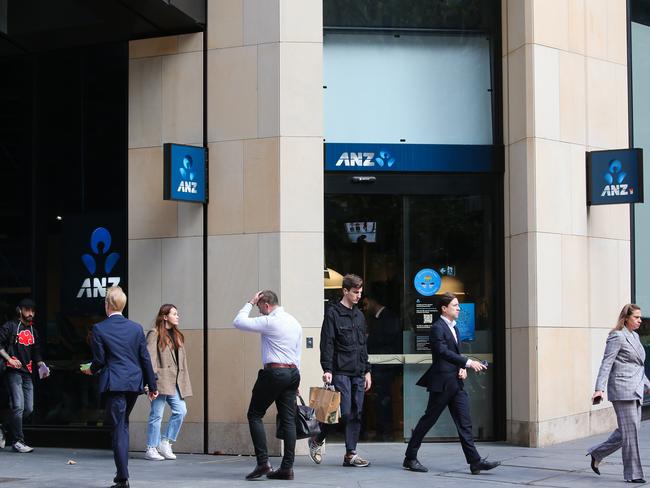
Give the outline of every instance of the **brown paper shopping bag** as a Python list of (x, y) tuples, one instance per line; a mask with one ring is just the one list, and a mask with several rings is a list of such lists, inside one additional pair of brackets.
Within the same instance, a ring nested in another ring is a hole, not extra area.
[(316, 417), (320, 422), (328, 424), (334, 424), (338, 423), (340, 417), (340, 413), (339, 409), (340, 405), (340, 392), (335, 391), (332, 386), (327, 386), (323, 387), (310, 387), (310, 395), (309, 404), (315, 411)]

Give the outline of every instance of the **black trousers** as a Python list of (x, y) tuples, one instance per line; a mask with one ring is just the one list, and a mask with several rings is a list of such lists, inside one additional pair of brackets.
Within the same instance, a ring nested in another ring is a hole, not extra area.
[(429, 392), (429, 401), (424, 414), (417, 423), (407, 447), (405, 455), (406, 459), (417, 459), (417, 453), (426, 434), (433, 426), (447, 406), (457, 429), (464, 455), (468, 464), (479, 462), (481, 458), (474, 444), (469, 404), (469, 398), (466, 392), (455, 385), (448, 384), (445, 391), (439, 392)]
[(128, 480), (129, 476), (128, 469), (129, 433), (129, 416), (135, 404), (138, 397), (138, 393), (132, 392), (107, 392), (105, 396), (107, 412), (113, 424), (112, 437), (112, 446), (117, 473), (114, 480), (116, 482)]
[(261, 369), (252, 391), (252, 395), (247, 415), (250, 430), (258, 465), (268, 463), (268, 454), (265, 430), (262, 419), (270, 405), (275, 402), (283, 431), (284, 431), (284, 453), (281, 465), (282, 469), (289, 469), (293, 467), (295, 454), (296, 434), (295, 430), (296, 400), (297, 392), (300, 382), (299, 370), (290, 368)]

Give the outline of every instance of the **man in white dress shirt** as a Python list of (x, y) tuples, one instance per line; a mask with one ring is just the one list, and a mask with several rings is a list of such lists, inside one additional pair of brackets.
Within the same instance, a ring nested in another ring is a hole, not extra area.
[[(261, 333), (261, 348), (263, 368), (259, 370), (257, 380), (253, 388), (247, 417), (257, 460), (257, 467), (245, 477), (248, 481), (265, 476), (271, 479), (294, 480), (293, 465), (295, 453), (296, 434), (295, 430), (296, 396), (300, 381), (300, 363), (302, 340), (302, 328), (295, 318), (286, 312), (279, 305), (277, 296), (273, 291), (264, 290), (255, 294), (238, 313), (233, 323), (237, 329)], [(269, 461), (264, 426), (262, 420), (268, 408), (274, 401), (276, 405), (284, 435), (284, 454), (280, 468), (274, 471)], [(253, 318), (249, 317), (251, 310), (256, 305), (261, 315)]]

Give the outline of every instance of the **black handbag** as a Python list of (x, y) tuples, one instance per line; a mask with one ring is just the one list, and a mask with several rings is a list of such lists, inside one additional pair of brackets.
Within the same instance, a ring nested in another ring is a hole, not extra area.
[[(302, 396), (298, 395), (300, 402), (297, 406), (295, 418), (296, 430), (296, 439), (303, 439), (312, 437), (320, 433), (320, 426), (315, 414), (315, 410), (311, 407), (305, 404)], [(276, 418), (276, 437), (279, 439), (284, 439), (284, 432), (281, 426), (280, 418), (279, 414)]]

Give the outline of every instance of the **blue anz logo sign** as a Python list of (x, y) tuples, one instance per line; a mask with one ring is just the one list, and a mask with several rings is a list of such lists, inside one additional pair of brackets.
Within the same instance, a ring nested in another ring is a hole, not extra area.
[(188, 193), (197, 194), (197, 182), (194, 180), (196, 176), (192, 169), (193, 164), (191, 156), (188, 154), (183, 157), (182, 161), (182, 165), (179, 169), (182, 178), (176, 191), (183, 193)]
[(77, 294), (77, 298), (90, 298), (105, 297), (107, 287), (119, 285), (121, 278), (118, 276), (109, 276), (120, 259), (120, 254), (116, 251), (111, 252), (112, 237), (108, 229), (104, 227), (98, 227), (92, 233), (90, 237), (90, 247), (91, 253), (86, 253), (81, 256), (81, 260), (85, 268), (91, 276), (84, 279)]
[(176, 144), (164, 144), (164, 189), (163, 196), (165, 200), (185, 201), (203, 203), (207, 203), (207, 148)]
[(490, 173), (503, 171), (503, 147), (490, 145), (443, 145), (421, 144), (371, 143), (324, 143), (324, 171), (346, 172), (453, 172)]
[(630, 203), (638, 203), (643, 202), (643, 167), (642, 163), (643, 155), (641, 149), (626, 149), (622, 150), (593, 151), (587, 153), (587, 205), (596, 205)]
[(634, 189), (624, 182), (625, 178), (627, 175), (622, 169), (622, 163), (616, 159), (610, 162), (608, 170), (604, 175), (604, 179), (606, 183), (600, 196), (604, 196), (623, 195), (625, 196), (634, 194)]

